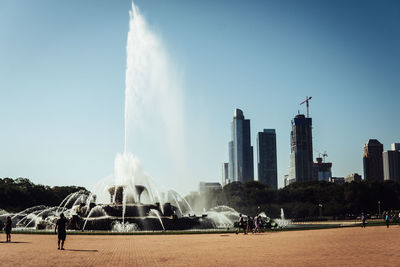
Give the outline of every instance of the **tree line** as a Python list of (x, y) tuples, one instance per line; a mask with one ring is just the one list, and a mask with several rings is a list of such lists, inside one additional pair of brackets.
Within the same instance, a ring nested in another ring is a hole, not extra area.
[(0, 209), (3, 209), (9, 212), (16, 212), (24, 210), (24, 209), (38, 205), (53, 206), (59, 205), (65, 197), (74, 192), (81, 190), (87, 190), (83, 187), (71, 186), (57, 186), (51, 187), (32, 183), (28, 178), (19, 178), (15, 179), (7, 178), (0, 178)]
[(269, 217), (279, 217), (281, 208), (283, 208), (285, 213), (285, 217), (293, 219), (302, 219), (322, 217), (329, 217), (335, 219), (353, 218), (360, 215), (363, 212), (373, 215), (387, 211), (400, 209), (400, 183), (392, 181), (376, 182), (366, 182), (366, 181), (346, 183), (342, 185), (321, 181), (294, 183), (281, 189), (275, 190), (257, 181), (253, 181), (245, 183), (235, 182), (224, 186), (222, 190), (210, 191), (202, 195), (198, 195), (191, 194), (185, 198), (193, 208), (198, 210), (209, 209), (215, 206), (224, 205), (230, 206), (239, 212), (250, 215), (254, 215), (261, 211), (265, 211)]

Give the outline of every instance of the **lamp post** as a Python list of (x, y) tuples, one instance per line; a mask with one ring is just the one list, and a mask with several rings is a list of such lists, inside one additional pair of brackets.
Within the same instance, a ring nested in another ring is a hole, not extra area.
[(320, 202), (318, 206), (319, 208), (319, 216), (322, 217), (322, 208), (323, 206)]

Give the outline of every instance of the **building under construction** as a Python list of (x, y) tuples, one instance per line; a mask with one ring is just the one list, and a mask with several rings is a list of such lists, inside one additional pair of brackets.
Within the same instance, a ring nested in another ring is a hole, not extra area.
[(298, 114), (292, 121), (291, 142), (291, 150), (289, 172), (289, 180), (293, 180), (293, 179), (297, 182), (303, 182), (315, 180), (315, 176), (313, 174), (313, 156), (312, 133), (312, 118), (306, 117), (302, 114)]

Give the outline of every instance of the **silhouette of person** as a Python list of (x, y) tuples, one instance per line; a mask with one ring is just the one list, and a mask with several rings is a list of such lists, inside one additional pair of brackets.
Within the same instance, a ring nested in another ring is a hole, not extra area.
[(3, 222), (0, 220), (0, 231), (2, 231), (4, 226)]
[(245, 222), (244, 218), (241, 213), (240, 215), (239, 213), (239, 217), (238, 228), (236, 232), (237, 235), (240, 231), (240, 229), (243, 229), (244, 234), (247, 234), (247, 226)]
[[(58, 229), (58, 249), (64, 250), (64, 244), (66, 237), (66, 232), (67, 220), (62, 212), (60, 215), (60, 218), (57, 220), (55, 230), (55, 232), (56, 234)], [(60, 246), (60, 242), (61, 244), (61, 249)]]
[(8, 216), (6, 220), (5, 228), (6, 236), (6, 242), (11, 242), (11, 233), (12, 225), (12, 221), (10, 216)]
[(362, 225), (363, 229), (366, 225), (366, 214), (365, 216), (364, 212), (363, 211), (361, 215)]
[(390, 218), (389, 212), (386, 212), (385, 220), (387, 228), (389, 228)]

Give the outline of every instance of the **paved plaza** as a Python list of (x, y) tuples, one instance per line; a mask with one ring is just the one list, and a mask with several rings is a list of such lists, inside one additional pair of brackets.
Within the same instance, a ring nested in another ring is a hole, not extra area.
[(318, 230), (272, 232), (254, 235), (216, 234), (158, 235), (68, 235), (64, 251), (57, 250), (56, 235), (35, 235), (16, 234), (12, 236), (13, 243), (4, 243), (5, 235), (0, 234), (0, 266), (7, 266), (258, 266), (276, 265), (287, 266), (392, 266), (400, 266), (400, 226), (392, 226), (388, 229), (380, 226), (363, 228), (355, 227)]

